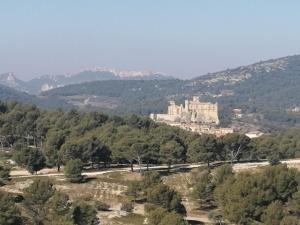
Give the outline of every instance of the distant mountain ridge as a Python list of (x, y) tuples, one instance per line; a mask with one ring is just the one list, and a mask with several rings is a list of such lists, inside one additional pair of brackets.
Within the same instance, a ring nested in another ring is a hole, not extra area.
[(261, 127), (264, 124), (269, 127), (275, 125), (300, 124), (300, 115), (297, 111), (300, 107), (300, 55), (296, 55), (264, 61), (245, 66), (200, 76), (190, 80), (172, 80), (172, 82), (167, 80), (147, 81), (128, 81), (124, 80), (114, 81), (101, 81), (70, 85), (45, 92), (44, 96), (55, 96), (63, 99), (84, 109), (91, 108), (95, 109), (99, 106), (106, 107), (115, 112), (120, 113), (134, 113), (147, 115), (151, 112), (163, 112), (167, 109), (168, 100), (175, 100), (182, 103), (184, 99), (188, 99), (195, 94), (205, 101), (218, 102), (220, 107), (221, 121), (226, 121), (228, 125), (232, 117), (231, 113), (234, 108), (241, 108), (245, 116), (241, 121), (245, 124), (248, 123), (254, 123)]
[(37, 94), (41, 92), (68, 85), (73, 84), (96, 81), (107, 80), (158, 80), (173, 79), (173, 77), (165, 75), (161, 73), (146, 72), (138, 71), (127, 71), (105, 68), (98, 68), (91, 70), (86, 70), (75, 74), (69, 75), (44, 75), (34, 79), (27, 81), (22, 81), (16, 78), (13, 73), (7, 73), (0, 75), (0, 84), (16, 89), (20, 91), (24, 91), (33, 94)]
[(8, 87), (13, 88), (20, 90), (24, 89), (25, 84), (26, 83), (16, 78), (13, 73), (3, 73), (5, 74), (0, 74), (0, 84), (1, 84)]
[[(37, 93), (42, 89), (44, 90), (37, 99), (33, 99), (32, 102), (37, 101), (39, 105), (47, 101), (47, 104), (54, 106), (58, 105), (78, 108), (82, 110), (99, 110), (119, 114), (135, 113), (142, 115), (165, 112), (169, 100), (176, 100), (179, 104), (194, 95), (199, 96), (201, 100), (219, 103), (220, 115), (222, 126), (232, 125), (232, 109), (242, 109), (243, 117), (235, 121), (241, 127), (254, 126), (266, 130), (276, 127), (300, 125), (300, 55), (294, 55), (260, 62), (249, 65), (208, 74), (189, 80), (170, 79), (158, 73), (145, 74), (137, 72), (123, 72), (100, 68), (82, 72), (69, 76), (43, 76), (24, 83), (26, 88), (30, 88)], [(23, 83), (13, 78), (11, 73), (1, 77), (1, 82), (18, 89)], [(56, 104), (49, 104), (51, 100)]]
[(34, 95), (31, 95), (27, 93), (19, 91), (13, 88), (0, 84), (0, 101), (17, 101), (21, 103), (32, 104), (34, 104), (40, 107), (45, 108), (71, 108), (71, 105), (64, 101), (56, 97), (51, 97), (53, 96), (47, 97), (48, 96), (42, 97), (38, 97)]
[(243, 81), (249, 79), (253, 76), (267, 74), (278, 71), (283, 71), (289, 67), (289, 65), (296, 63), (300, 61), (300, 55), (296, 55), (292, 56), (288, 56), (276, 59), (272, 59), (264, 61), (262, 61), (252, 64), (246, 66), (242, 66), (235, 68), (212, 73), (208, 73), (208, 74), (196, 77), (191, 81), (196, 81), (203, 82), (209, 84), (216, 83), (221, 81), (228, 85), (238, 83), (236, 82)]

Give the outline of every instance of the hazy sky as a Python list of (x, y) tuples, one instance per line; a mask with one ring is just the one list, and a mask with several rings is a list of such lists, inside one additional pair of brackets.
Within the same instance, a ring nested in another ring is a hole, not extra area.
[(13, 72), (21, 79), (26, 79), (45, 74), (51, 74), (72, 73), (83, 69), (97, 67), (111, 67), (130, 70), (160, 71), (177, 77), (188, 78), (265, 59), (273, 58), (300, 53), (300, 0), (162, 0), (10, 0), (0, 0), (0, 73)]

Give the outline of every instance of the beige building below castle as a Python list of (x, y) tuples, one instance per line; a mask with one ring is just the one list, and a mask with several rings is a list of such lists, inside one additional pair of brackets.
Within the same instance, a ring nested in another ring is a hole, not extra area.
[(169, 101), (170, 105), (168, 107), (168, 114), (151, 114), (150, 117), (154, 120), (158, 121), (181, 122), (187, 123), (208, 124), (214, 124), (219, 125), (218, 110), (218, 103), (203, 102), (198, 99), (200, 98), (194, 96), (191, 101), (185, 100), (185, 105), (176, 105), (174, 101)]
[(203, 102), (199, 100), (199, 97), (194, 96), (191, 101), (185, 100), (185, 105), (176, 105), (174, 100), (169, 102), (168, 110), (167, 114), (151, 114), (150, 118), (158, 122), (163, 122), (168, 124), (172, 126), (176, 126), (181, 128), (187, 130), (195, 132), (202, 134), (202, 133), (213, 134), (217, 136), (221, 136), (225, 135), (229, 133), (233, 133), (233, 129), (229, 128), (219, 128), (216, 126), (220, 123), (218, 115), (218, 103)]

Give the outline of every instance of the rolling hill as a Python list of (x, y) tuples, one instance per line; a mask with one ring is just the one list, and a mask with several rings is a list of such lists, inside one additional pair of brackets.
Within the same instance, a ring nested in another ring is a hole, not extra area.
[(22, 90), (25, 91), (25, 82), (20, 80), (15, 77), (13, 73), (3, 73), (5, 74), (0, 74), (0, 84), (4, 85), (5, 86), (13, 88), (18, 90)]
[(119, 114), (135, 113), (138, 114), (147, 115), (152, 112), (159, 112), (164, 109), (169, 99), (181, 92), (182, 85), (184, 81), (172, 79), (174, 80), (114, 80), (90, 82), (81, 84), (68, 85), (62, 88), (58, 88), (42, 93), (43, 96), (47, 96), (58, 97), (85, 110), (99, 109), (103, 110), (108, 109), (113, 112)]
[[(194, 95), (200, 96), (205, 101), (219, 102), (220, 109), (221, 125), (246, 129), (250, 127), (263, 130), (278, 129), (288, 126), (300, 125), (300, 55), (296, 55), (260, 62), (250, 65), (208, 74), (189, 80), (172, 79), (159, 74), (144, 74), (140, 72), (117, 72), (113, 70), (103, 70), (87, 71), (69, 76), (44, 76), (28, 82), (20, 81), (10, 73), (0, 76), (0, 100), (16, 100), (27, 103), (32, 103), (45, 108), (67, 108), (74, 107), (84, 110), (100, 110), (106, 112), (120, 114), (136, 113), (142, 115), (153, 113), (165, 112), (169, 100), (175, 100), (180, 103)], [(233, 119), (232, 109), (241, 109), (243, 116), (238, 119)], [(36, 93), (42, 88), (54, 89), (43, 92), (39, 95), (34, 95), (23, 92), (30, 89)]]
[(0, 101), (17, 101), (23, 103), (30, 104), (34, 104), (42, 108), (64, 108), (66, 109), (71, 107), (72, 106), (59, 98), (50, 96), (51, 97), (44, 96), (38, 97), (24, 92), (18, 91), (12, 88), (0, 84)]
[(250, 124), (255, 124), (262, 129), (276, 129), (279, 127), (299, 125), (300, 121), (300, 114), (298, 110), (300, 106), (300, 55), (295, 55), (282, 58), (265, 61), (246, 66), (242, 66), (237, 68), (200, 76), (191, 80), (152, 80), (148, 81), (144, 80), (116, 80), (89, 82), (78, 85), (76, 84), (54, 89), (43, 93), (44, 96), (54, 96), (64, 100), (72, 104), (87, 110), (92, 109), (102, 109), (117, 113), (135, 113), (147, 115), (151, 112), (162, 112), (166, 110), (168, 100), (173, 99), (181, 102), (185, 99), (195, 95), (201, 96), (202, 99), (220, 103), (222, 121), (224, 125), (232, 124), (232, 109), (239, 108), (243, 111), (243, 118), (236, 122), (240, 124), (239, 126)]
[(126, 71), (113, 69), (99, 68), (94, 69), (82, 71), (81, 72), (69, 75), (46, 75), (35, 78), (28, 81), (24, 81), (20, 80), (12, 73), (6, 73), (0, 75), (0, 84), (13, 88), (19, 91), (23, 91), (32, 94), (38, 94), (41, 92), (53, 89), (54, 88), (61, 87), (72, 84), (80, 84), (86, 82), (98, 81), (113, 80), (166, 80), (173, 79), (173, 77), (164, 75), (160, 73), (147, 72), (137, 71)]

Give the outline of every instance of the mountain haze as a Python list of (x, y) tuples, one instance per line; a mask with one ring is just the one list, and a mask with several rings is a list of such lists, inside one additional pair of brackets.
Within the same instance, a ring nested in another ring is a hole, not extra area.
[(296, 55), (256, 63), (251, 65), (236, 68), (200, 76), (190, 80), (177, 80), (133, 81), (119, 80), (101, 81), (85, 83), (76, 86), (76, 84), (55, 89), (42, 94), (46, 96), (56, 96), (84, 109), (91, 108), (105, 108), (118, 113), (135, 113), (148, 115), (151, 112), (162, 112), (166, 110), (168, 100), (173, 99), (181, 103), (185, 99), (195, 95), (201, 96), (202, 99), (219, 103), (221, 110), (221, 116), (226, 123), (230, 123), (231, 113), (232, 109), (237, 108), (241, 108), (245, 115), (245, 122), (261, 124), (268, 126), (294, 125), (300, 123), (300, 114), (296, 112), (300, 105), (300, 56)]
[(34, 104), (42, 108), (63, 108), (67, 109), (72, 107), (68, 103), (56, 97), (39, 96), (32, 95), (25, 92), (19, 91), (13, 88), (8, 87), (4, 85), (0, 84), (0, 101), (16, 101), (27, 104)]
[(19, 90), (25, 90), (25, 82), (22, 81), (16, 78), (13, 73), (3, 73), (5, 74), (0, 74), (0, 84), (4, 85), (5, 86), (13, 88)]
[[(142, 115), (147, 115), (166, 111), (169, 100), (175, 100), (180, 103), (194, 95), (200, 96), (204, 101), (219, 102), (221, 122), (223, 126), (238, 124), (241, 127), (254, 126), (263, 129), (278, 129), (279, 127), (292, 126), (300, 124), (300, 54), (256, 63), (250, 65), (208, 74), (189, 80), (172, 79), (159, 73), (146, 73), (127, 71), (118, 71), (110, 69), (99, 69), (85, 71), (69, 76), (43, 76), (27, 82), (20, 81), (10, 73), (0, 75), (1, 92), (0, 99), (5, 100), (18, 100), (36, 104), (43, 107), (74, 107), (83, 110), (99, 110), (119, 114), (135, 113)], [(233, 121), (232, 110), (236, 108), (241, 109), (244, 117), (237, 121)], [(38, 93), (42, 90), (44, 91), (38, 97), (27, 93)]]
[(20, 91), (24, 91), (33, 94), (35, 94), (55, 88), (64, 86), (72, 84), (78, 84), (86, 82), (106, 80), (157, 80), (174, 79), (170, 76), (166, 76), (161, 73), (146, 72), (138, 71), (126, 71), (113, 69), (101, 68), (97, 68), (93, 70), (87, 70), (77, 73), (69, 75), (45, 75), (32, 79), (28, 81), (22, 81), (16, 78), (13, 73), (8, 73), (0, 75), (0, 84), (13, 88)]

